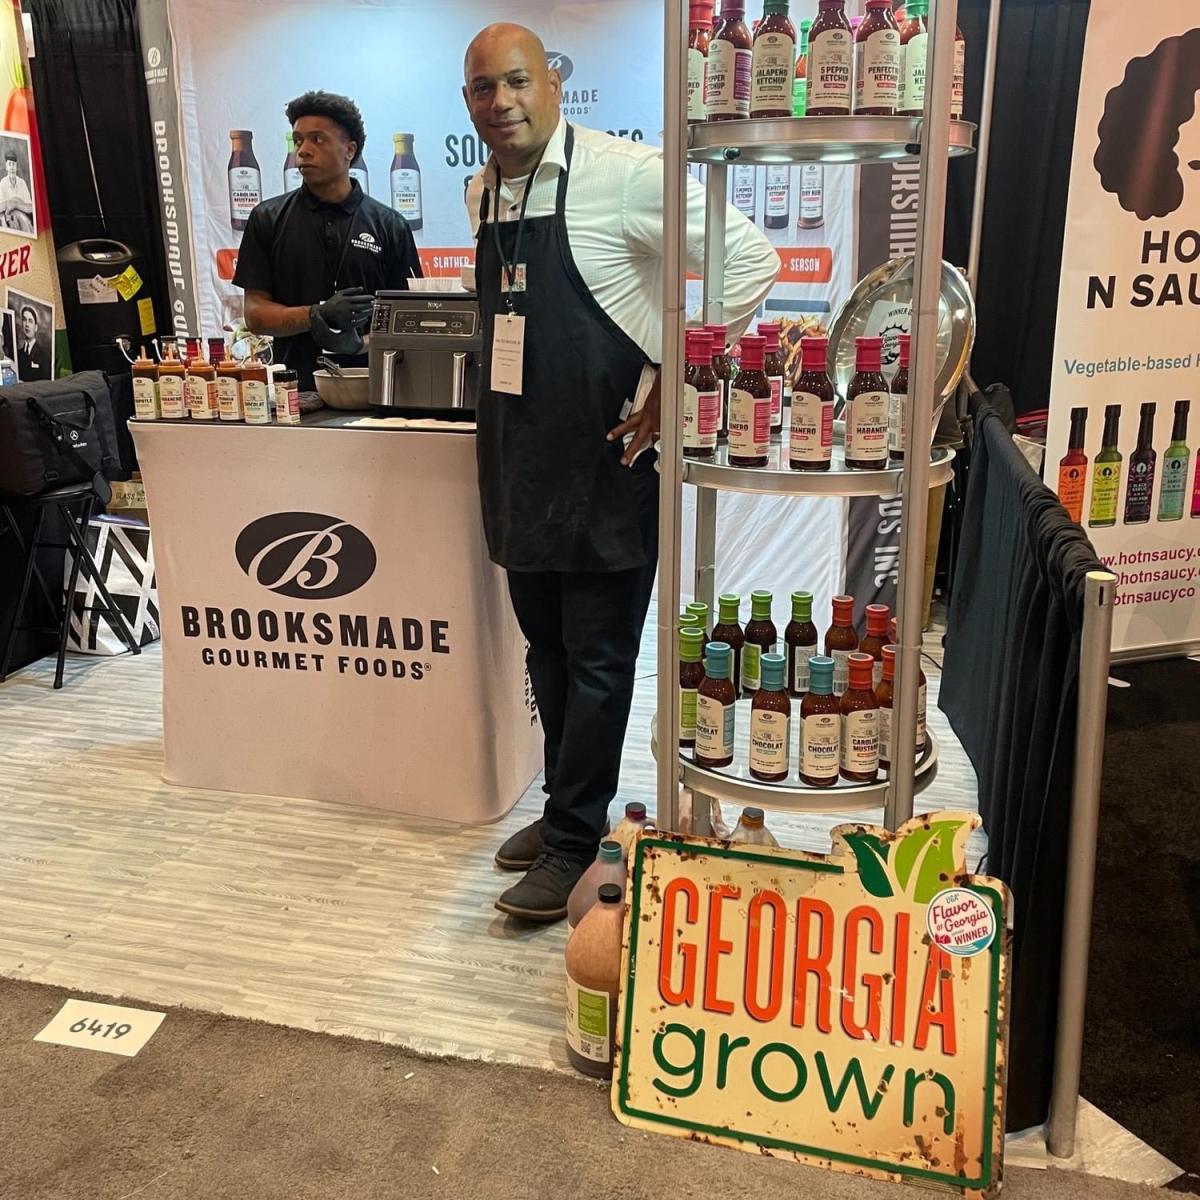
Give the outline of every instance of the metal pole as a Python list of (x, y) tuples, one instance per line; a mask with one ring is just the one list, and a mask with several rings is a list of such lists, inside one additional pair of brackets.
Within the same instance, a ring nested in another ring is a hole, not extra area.
[(910, 325), (912, 333), (912, 368), (903, 482), (904, 505), (898, 599), (899, 660), (892, 734), (896, 748), (885, 810), (885, 825), (893, 830), (913, 815), (915, 768), (913, 753), (902, 750), (916, 745), (920, 658), (923, 642), (922, 620), (932, 413), (937, 371), (937, 335), (939, 314), (957, 0), (936, 0), (929, 52), (926, 97), (920, 137), (919, 225), (914, 265), (913, 304)]
[(726, 215), (728, 168), (724, 163), (709, 165), (707, 175), (704, 268), (704, 323), (715, 324), (724, 323), (724, 272), (726, 229)]
[(1096, 570), (1087, 574), (1081, 635), (1072, 799), (1063, 925), (1054, 1080), (1047, 1131), (1047, 1147), (1054, 1157), (1069, 1158), (1074, 1152), (1085, 1013), (1102, 766), (1110, 661), (1112, 620), (1116, 586), (1115, 575)]
[(660, 829), (677, 830), (679, 788), (678, 735), (680, 712), (677, 622), (680, 603), (681, 514), (682, 476), (681, 429), (682, 368), (684, 351), (686, 235), (686, 132), (683, 105), (686, 84), (687, 0), (666, 0), (664, 25), (663, 310), (661, 360), (661, 418), (659, 552), (657, 624), (657, 700), (658, 744), (656, 821)]
[(973, 290), (977, 287), (979, 262), (989, 163), (990, 136), (994, 99), (1001, 0), (990, 0), (980, 115), (977, 135), (976, 164), (967, 277)]

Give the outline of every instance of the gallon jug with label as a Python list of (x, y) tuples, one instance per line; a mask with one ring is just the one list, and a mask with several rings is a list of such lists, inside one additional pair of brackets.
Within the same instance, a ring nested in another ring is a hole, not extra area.
[(569, 932), (574, 930), (597, 902), (599, 886), (610, 882), (620, 887), (623, 896), (627, 872), (620, 843), (612, 840), (606, 840), (601, 843), (597, 858), (576, 884), (569, 896), (567, 921)]
[(566, 951), (567, 992), (566, 1009), (567, 1056), (574, 1067), (585, 1075), (605, 1079), (612, 1077), (624, 920), (624, 905), (620, 888), (614, 884), (604, 884), (598, 890), (598, 902), (583, 918), (569, 939)]

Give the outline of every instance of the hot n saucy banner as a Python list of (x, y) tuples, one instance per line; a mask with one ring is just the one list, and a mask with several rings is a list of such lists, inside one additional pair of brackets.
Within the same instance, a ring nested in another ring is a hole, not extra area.
[(963, 852), (977, 814), (941, 811), (906, 823), (896, 834), (860, 824), (837, 827), (830, 857), (663, 834), (639, 839), (633, 859), (612, 1103), (618, 1119), (633, 1126), (871, 1176), (944, 1187), (969, 1195), (992, 1195), (1001, 1185), (1009, 946), (1007, 889), (998, 880), (966, 874)]
[(1167, 0), (1133, 7), (1119, 0), (1093, 0), (1086, 37), (1072, 165), (1059, 296), (1045, 476), (1119, 580), (1112, 648), (1135, 652), (1194, 646), (1200, 639), (1200, 374), (1200, 118), (1195, 112), (1200, 83), (1200, 14), (1193, 0)]

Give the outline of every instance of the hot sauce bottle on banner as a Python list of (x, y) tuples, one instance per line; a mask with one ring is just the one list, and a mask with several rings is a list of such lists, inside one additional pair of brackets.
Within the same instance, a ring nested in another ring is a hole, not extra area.
[(771, 618), (772, 593), (764, 590), (756, 590), (751, 593), (751, 621), (745, 626), (745, 641), (742, 653), (742, 695), (757, 691), (761, 684), (761, 657), (773, 651), (779, 634)]
[(828, 338), (812, 336), (801, 339), (801, 369), (793, 383), (790, 414), (789, 465), (791, 469), (803, 471), (826, 471), (830, 469), (833, 443), (833, 416), (835, 393), (827, 368)]
[(135, 415), (138, 420), (157, 420), (160, 416), (158, 389), (159, 367), (148, 355), (144, 345), (131, 368)]
[(841, 776), (851, 783), (872, 783), (877, 779), (879, 758), (879, 709), (872, 680), (873, 661), (869, 655), (862, 653), (852, 653), (849, 657), (849, 675), (848, 688), (841, 698)]
[(897, 111), (898, 115), (919, 116), (923, 114), (926, 86), (929, 36), (928, 27), (929, 0), (909, 0), (905, 7), (905, 22), (900, 28), (900, 84)]
[(683, 453), (686, 458), (709, 459), (715, 455), (721, 415), (721, 385), (712, 368), (712, 337), (705, 329), (686, 330), (685, 337), (687, 359), (684, 380), (683, 430)]
[(832, 623), (826, 633), (824, 641), (824, 654), (834, 662), (833, 685), (834, 695), (843, 695), (848, 683), (848, 659), (850, 653), (857, 651), (859, 644), (858, 635), (853, 625), (854, 598), (849, 596), (835, 596), (832, 600)]
[(1188, 479), (1189, 450), (1187, 444), (1187, 430), (1190, 404), (1189, 400), (1178, 400), (1175, 404), (1172, 440), (1164, 455), (1158, 512), (1158, 521), (1178, 520), (1182, 518)]
[(844, 0), (820, 0), (819, 10), (810, 30), (806, 73), (807, 81), (807, 116), (844, 116), (850, 114), (853, 98), (854, 38), (845, 11)]
[(226, 422), (242, 422), (244, 414), (241, 399), (241, 367), (233, 358), (230, 347), (225, 344), (222, 357), (216, 367), (219, 420)]
[(189, 349), (189, 360), (185, 385), (189, 414), (193, 420), (214, 421), (218, 419), (218, 409), (215, 369), (204, 355), (200, 339), (196, 339)]
[(186, 414), (185, 395), (185, 365), (179, 360), (176, 345), (171, 341), (166, 341), (163, 357), (158, 366), (160, 408), (162, 420), (182, 420)]
[(867, 11), (855, 37), (856, 74), (855, 113), (869, 115), (893, 115), (896, 109), (899, 87), (900, 57), (900, 34), (888, 0), (867, 0)]
[(752, 50), (752, 85), (750, 118), (785, 117), (792, 115), (792, 84), (796, 54), (796, 29), (789, 17), (789, 0), (765, 0), (763, 19), (756, 29)]
[(847, 388), (845, 412), (845, 466), (850, 469), (879, 470), (887, 466), (888, 421), (890, 394), (886, 380), (881, 371), (883, 338), (879, 337), (856, 337), (856, 371)]
[(810, 659), (810, 687), (800, 706), (799, 761), (799, 779), (811, 787), (832, 787), (837, 783), (840, 766), (841, 722), (840, 700), (833, 694), (834, 662), (828, 657), (815, 656)]
[(1150, 520), (1157, 458), (1153, 443), (1156, 403), (1150, 402), (1141, 405), (1139, 430), (1136, 448), (1130, 458), (1124, 517), (1125, 524), (1145, 523)]
[(764, 229), (787, 229), (790, 213), (791, 177), (791, 167), (784, 165), (768, 165), (766, 169), (764, 210)]
[(781, 433), (783, 421), (783, 405), (785, 389), (785, 361), (782, 353), (780, 324), (774, 322), (760, 322), (757, 326), (757, 333), (765, 339), (765, 347), (764, 370), (771, 388), (771, 419), (770, 426), (772, 438), (777, 438)]
[(698, 689), (696, 735), (694, 761), (700, 766), (715, 768), (729, 765), (734, 757), (735, 709), (736, 694), (730, 675), (732, 651), (728, 643), (710, 642), (705, 649), (705, 676)]
[(302, 185), (303, 180), (299, 167), (295, 148), (293, 135), (289, 132), (285, 137), (286, 151), (285, 161), (283, 169), (284, 189), (285, 194), (299, 189)]
[(721, 594), (718, 599), (718, 623), (712, 630), (712, 640), (729, 645), (732, 651), (732, 680), (736, 695), (740, 697), (742, 693), (742, 656), (745, 639), (744, 632), (740, 624), (740, 597), (734, 594)]
[(824, 223), (823, 202), (823, 164), (804, 164), (801, 168), (800, 178), (801, 184), (799, 213), (797, 223), (797, 229), (814, 229), (822, 227)]
[(1088, 409), (1082, 408), (1072, 408), (1068, 451), (1060, 461), (1057, 491), (1058, 498), (1072, 520), (1081, 524), (1088, 458), (1084, 449)]
[(737, 376), (737, 367), (727, 348), (727, 327), (722, 324), (705, 325), (705, 330), (710, 333), (712, 340), (712, 368), (720, 384), (721, 394), (721, 407), (718, 432), (719, 439), (727, 437), (728, 427), (728, 406), (732, 382)]
[(680, 720), (679, 743), (681, 747), (689, 748), (695, 746), (698, 690), (705, 674), (702, 659), (705, 635), (702, 630), (695, 628), (684, 628), (679, 631), (680, 659), (679, 681), (680, 691)]
[(234, 230), (245, 230), (251, 210), (262, 200), (261, 172), (253, 150), (253, 132), (246, 130), (231, 130), (230, 135), (232, 147), (227, 171), (231, 218), (231, 225)]
[(764, 466), (768, 463), (770, 444), (771, 386), (763, 369), (765, 358), (765, 339), (757, 335), (745, 335), (741, 340), (741, 365), (730, 391), (728, 422), (729, 432), (728, 463), (733, 466), (746, 467)]
[(749, 770), (753, 778), (766, 782), (776, 782), (786, 779), (789, 773), (791, 702), (784, 687), (786, 663), (783, 655), (770, 653), (762, 655), (761, 666), (762, 675), (760, 688), (756, 693), (751, 704)]
[(1105, 409), (1105, 421), (1101, 449), (1093, 463), (1092, 491), (1088, 523), (1090, 527), (1108, 527), (1116, 524), (1120, 486), (1121, 466), (1123, 458), (1118, 448), (1121, 405), (1108, 405)]
[(800, 697), (807, 693), (809, 686), (809, 659), (817, 653), (818, 631), (812, 620), (813, 593), (805, 591), (796, 591), (791, 594), (792, 618), (785, 628), (783, 639), (787, 650), (788, 664), (788, 685), (791, 696)]
[(905, 440), (907, 435), (907, 419), (911, 336), (907, 334), (898, 334), (899, 366), (890, 386), (888, 445), (890, 458), (895, 461), (903, 461)]
[[(918, 661), (918, 695), (917, 714), (916, 751), (918, 755), (922, 753), (926, 744), (927, 692), (927, 678)], [(889, 628), (892, 644), (898, 643), (898, 620), (894, 617), (890, 621)], [(897, 645), (897, 658), (900, 650)]]
[(706, 119), (705, 96), (708, 51), (712, 34), (711, 30), (713, 3), (702, 0), (691, 0), (689, 7), (688, 69), (686, 85), (687, 91), (687, 119), (689, 124), (702, 123)]
[(872, 686), (877, 687), (882, 677), (883, 662), (882, 649), (888, 642), (890, 608), (885, 604), (869, 604), (865, 608), (867, 631), (867, 635), (860, 640), (859, 651), (871, 656), (874, 662)]
[(245, 422), (249, 424), (270, 424), (270, 390), (267, 365), (252, 358), (246, 360), (240, 369), (242, 403)]
[(890, 769), (891, 761), (890, 745), (893, 709), (895, 664), (897, 648), (893, 643), (883, 647), (882, 676), (874, 691), (879, 708), (879, 767), (886, 771)]
[(1198, 453), (1196, 463), (1196, 469), (1191, 504), (1191, 509), (1190, 514), (1191, 518), (1200, 518), (1200, 453)]
[(722, 0), (720, 25), (710, 41), (708, 56), (708, 73), (705, 90), (706, 120), (715, 121), (745, 118), (749, 116), (751, 95), (752, 49), (751, 33), (744, 20), (745, 0)]

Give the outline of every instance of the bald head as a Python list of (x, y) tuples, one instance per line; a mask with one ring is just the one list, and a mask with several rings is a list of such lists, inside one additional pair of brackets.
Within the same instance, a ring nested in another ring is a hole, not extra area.
[(546, 62), (546, 54), (543, 42), (535, 32), (518, 24), (501, 22), (487, 26), (476, 35), (467, 48), (464, 63), (465, 80), (469, 86), (472, 74), (472, 57), (477, 53), (482, 56), (488, 56), (498, 50), (503, 53), (513, 46), (526, 60)]

